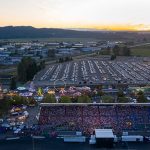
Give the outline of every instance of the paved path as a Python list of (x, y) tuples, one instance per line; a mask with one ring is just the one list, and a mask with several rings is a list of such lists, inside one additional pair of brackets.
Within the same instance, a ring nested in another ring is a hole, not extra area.
[(25, 124), (29, 126), (29, 127), (33, 125), (33, 124), (37, 124), (38, 122), (36, 116), (38, 115), (39, 111), (39, 106), (35, 106), (37, 107), (28, 107), (27, 110), (29, 114), (29, 118), (26, 120)]

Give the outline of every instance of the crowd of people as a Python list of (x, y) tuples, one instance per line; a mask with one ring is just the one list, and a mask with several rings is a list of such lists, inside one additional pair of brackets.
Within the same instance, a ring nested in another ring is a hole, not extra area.
[(74, 105), (66, 106), (64, 105), (60, 106), (54, 105), (56, 106), (45, 106), (41, 107), (39, 121), (39, 125), (45, 127), (43, 126), (48, 127), (53, 130), (57, 131), (58, 128), (64, 130), (82, 131), (83, 133), (88, 134), (92, 134), (95, 128), (111, 128), (117, 133), (128, 130), (144, 130), (149, 128), (150, 130), (150, 106), (116, 106), (111, 106), (89, 105)]

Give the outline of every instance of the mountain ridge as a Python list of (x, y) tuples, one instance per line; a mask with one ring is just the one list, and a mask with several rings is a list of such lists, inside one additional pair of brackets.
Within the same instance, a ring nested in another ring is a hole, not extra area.
[(111, 38), (115, 39), (134, 38), (134, 37), (139, 35), (139, 32), (123, 31), (108, 31), (100, 30), (91, 31), (85, 30), (85, 31), (70, 29), (52, 28), (37, 28), (30, 26), (6, 26), (4, 27), (0, 27), (0, 39), (9, 39), (26, 38), (96, 38), (111, 39)]

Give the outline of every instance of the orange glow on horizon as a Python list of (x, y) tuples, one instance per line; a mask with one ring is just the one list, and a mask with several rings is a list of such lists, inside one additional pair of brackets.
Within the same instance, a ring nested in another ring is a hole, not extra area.
[(99, 30), (122, 31), (150, 31), (150, 21), (149, 17), (150, 11), (149, 7), (150, 5), (150, 0), (0, 0), (0, 12), (1, 16), (0, 21), (0, 26), (32, 26), (38, 28), (52, 28), (83, 29)]
[(27, 22), (27, 21), (22, 20), (18, 21), (14, 19), (13, 21), (6, 21), (2, 20), (2, 23), (1, 21), (0, 26), (32, 26), (38, 28), (55, 28), (78, 29), (84, 29), (97, 30), (120, 31), (150, 31), (150, 25), (140, 24), (136, 25), (126, 24), (102, 24), (98, 25), (88, 24), (84, 24), (79, 22), (73, 23), (69, 23), (67, 24), (63, 22), (57, 23), (46, 23), (42, 22), (42, 24), (39, 24), (39, 21), (34, 21), (32, 22), (31, 20)]

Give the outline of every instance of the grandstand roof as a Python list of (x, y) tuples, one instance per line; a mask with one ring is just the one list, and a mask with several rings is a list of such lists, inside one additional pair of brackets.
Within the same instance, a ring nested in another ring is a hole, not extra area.
[(95, 132), (96, 138), (114, 138), (114, 135), (112, 129), (95, 129)]

